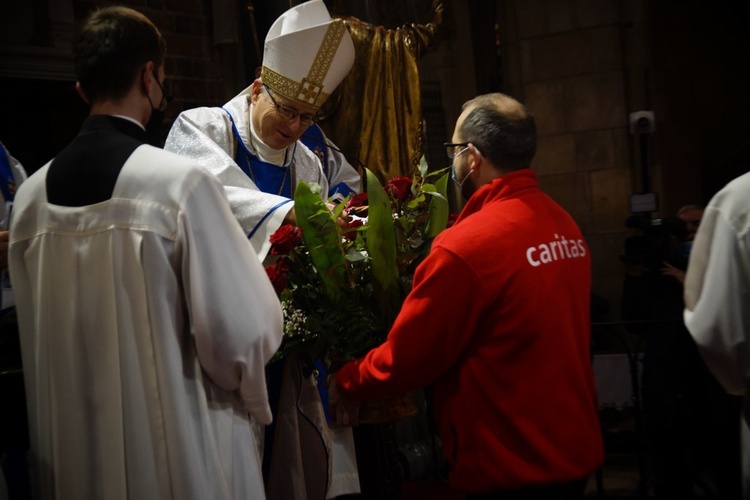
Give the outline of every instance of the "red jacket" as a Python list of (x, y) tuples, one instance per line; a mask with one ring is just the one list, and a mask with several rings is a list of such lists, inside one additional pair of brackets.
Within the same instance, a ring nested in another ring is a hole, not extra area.
[(453, 486), (469, 493), (523, 488), (582, 479), (598, 467), (604, 459), (590, 353), (590, 253), (574, 220), (538, 187), (535, 173), (527, 168), (505, 175), (480, 188), (468, 202), (454, 226), (436, 238), (431, 253), (417, 269), (413, 287), (385, 343), (339, 371), (335, 381), (343, 396), (355, 399), (376, 399), (433, 384), (435, 418), (439, 428), (443, 449), (451, 468), (449, 480)]

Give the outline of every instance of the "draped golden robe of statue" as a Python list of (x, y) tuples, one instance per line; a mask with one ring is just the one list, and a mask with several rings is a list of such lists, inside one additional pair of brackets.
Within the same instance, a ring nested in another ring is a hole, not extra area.
[(412, 176), (422, 154), (422, 118), (418, 58), (440, 40), (442, 32), (443, 4), (436, 0), (433, 5), (434, 16), (432, 22), (422, 25), (413, 23), (394, 29), (368, 24), (354, 17), (344, 18), (354, 43), (356, 54), (353, 68), (323, 108), (321, 127), (348, 156), (357, 158), (384, 182), (395, 176)]

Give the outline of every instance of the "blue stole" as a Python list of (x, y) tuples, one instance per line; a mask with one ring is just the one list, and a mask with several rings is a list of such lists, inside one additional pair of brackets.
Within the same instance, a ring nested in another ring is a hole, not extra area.
[[(234, 159), (237, 164), (243, 171), (256, 185), (260, 190), (266, 193), (279, 195), (291, 199), (293, 192), (292, 185), (291, 162), (289, 166), (279, 166), (263, 161), (250, 151), (244, 143), (235, 124), (232, 116), (226, 109), (222, 108), (228, 115), (232, 124), (233, 134), (237, 140), (238, 146)], [(295, 148), (292, 152), (293, 158), (296, 148), (296, 142)]]
[(16, 190), (16, 185), (8, 154), (4, 147), (0, 146), (0, 190), (2, 193), (6, 202), (14, 201), (14, 197)]
[(324, 173), (327, 179), (329, 177), (328, 166), (328, 149), (321, 129), (316, 123), (312, 123), (301, 136), (300, 141), (314, 153), (320, 160), (322, 164)]

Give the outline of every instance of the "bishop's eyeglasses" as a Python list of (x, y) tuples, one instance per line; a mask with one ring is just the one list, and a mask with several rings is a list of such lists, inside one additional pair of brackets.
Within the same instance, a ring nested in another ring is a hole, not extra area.
[(279, 103), (274, 98), (270, 88), (264, 83), (263, 85), (275, 107), (278, 115), (283, 118), (288, 120), (290, 122), (299, 117), (300, 125), (307, 126), (316, 121), (317, 117), (313, 114), (304, 113), (300, 113), (293, 108)]

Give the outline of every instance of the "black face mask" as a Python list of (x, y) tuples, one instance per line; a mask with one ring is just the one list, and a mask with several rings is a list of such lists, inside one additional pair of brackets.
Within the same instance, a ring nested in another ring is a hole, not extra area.
[(150, 143), (158, 142), (160, 138), (159, 136), (165, 115), (165, 110), (172, 98), (171, 93), (168, 93), (159, 81), (158, 76), (154, 73), (154, 77), (161, 91), (162, 95), (159, 103), (159, 107), (154, 107), (149, 98), (149, 102), (151, 103), (151, 114), (149, 119), (145, 126), (147, 137)]

